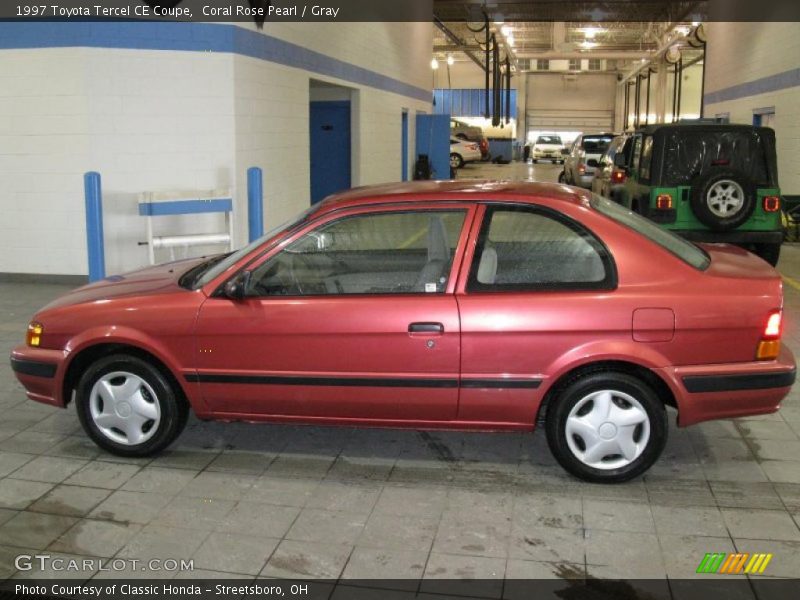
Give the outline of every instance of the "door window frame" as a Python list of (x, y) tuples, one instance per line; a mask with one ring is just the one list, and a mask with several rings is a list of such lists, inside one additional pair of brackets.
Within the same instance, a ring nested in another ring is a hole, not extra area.
[(263, 251), (257, 250), (237, 268), (228, 273), (220, 283), (212, 284), (214, 291), (209, 296), (227, 298), (220, 292), (228, 282), (246, 270), (253, 271), (302, 237), (319, 228), (327, 226), (336, 221), (354, 217), (381, 214), (398, 214), (402, 213), (464, 211), (465, 215), (461, 231), (455, 246), (446, 288), (443, 292), (417, 292), (358, 294), (317, 294), (286, 296), (247, 296), (239, 302), (258, 302), (291, 298), (300, 299), (340, 299), (349, 298), (412, 297), (419, 296), (431, 298), (445, 296), (454, 294), (459, 276), (464, 254), (478, 207), (474, 202), (456, 200), (454, 201), (439, 201), (406, 203), (398, 202), (339, 209), (323, 215), (306, 223), (304, 227), (292, 231), (283, 239)]
[[(589, 229), (581, 223), (558, 211), (538, 204), (523, 204), (498, 201), (482, 203), (480, 210), (476, 215), (471, 228), (468, 252), (463, 256), (464, 264), (460, 271), (457, 294), (516, 293), (534, 293), (567, 291), (578, 292), (604, 290), (609, 292), (618, 288), (618, 278), (616, 264), (612, 254), (605, 243)], [(492, 214), (499, 210), (529, 212), (551, 218), (581, 235), (599, 255), (603, 264), (606, 276), (601, 282), (568, 282), (541, 284), (517, 284), (495, 285), (482, 284), (476, 280), (479, 263), (488, 235)]]

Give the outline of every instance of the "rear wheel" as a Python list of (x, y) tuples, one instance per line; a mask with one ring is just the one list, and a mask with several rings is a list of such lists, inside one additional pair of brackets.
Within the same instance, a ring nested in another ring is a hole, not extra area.
[(188, 417), (188, 408), (185, 402), (160, 370), (150, 363), (137, 357), (124, 354), (116, 354), (101, 359), (90, 365), (80, 379), (76, 391), (76, 406), (80, 422), (86, 432), (98, 446), (112, 453), (122, 456), (147, 456), (159, 452), (175, 440), (184, 428)]
[(464, 165), (464, 161), (460, 154), (454, 153), (450, 153), (450, 168), (460, 168)]
[(549, 446), (555, 457), (565, 470), (584, 480), (599, 483), (616, 483), (629, 480), (645, 472), (660, 456), (667, 439), (667, 423), (664, 405), (652, 389), (640, 379), (629, 374), (610, 371), (601, 371), (580, 376), (567, 383), (557, 394), (548, 407), (546, 419), (546, 431)]

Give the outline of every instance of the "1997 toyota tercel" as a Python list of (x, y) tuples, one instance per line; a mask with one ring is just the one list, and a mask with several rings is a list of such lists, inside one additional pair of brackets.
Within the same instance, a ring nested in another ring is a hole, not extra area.
[(289, 223), (232, 254), (163, 265), (105, 279), (70, 292), (36, 313), (28, 329), (27, 344), (12, 351), (11, 364), (31, 399), (61, 407), (74, 399), (85, 432), (103, 449), (125, 456), (152, 455), (179, 436), (191, 408), (200, 419), (261, 421), (391, 427), (526, 430), (543, 421), (550, 448), (563, 467), (583, 480), (621, 482), (643, 473), (659, 457), (667, 437), (667, 406), (676, 408), (679, 425), (776, 411), (796, 378), (793, 354), (781, 345), (782, 285), (780, 275), (761, 259), (733, 246), (696, 246), (609, 201), (582, 190), (554, 184), (425, 182), (356, 189), (327, 199)]

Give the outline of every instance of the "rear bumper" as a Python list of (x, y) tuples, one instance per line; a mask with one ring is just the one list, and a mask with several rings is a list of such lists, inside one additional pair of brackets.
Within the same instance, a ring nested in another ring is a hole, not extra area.
[(713, 243), (730, 243), (735, 244), (758, 243), (775, 243), (780, 244), (783, 240), (783, 231), (736, 231), (718, 232), (706, 230), (678, 230), (672, 229), (671, 231), (691, 241)]
[(24, 388), (29, 399), (58, 407), (65, 407), (61, 392), (63, 379), (66, 353), (62, 351), (21, 346), (13, 349), (10, 360), (12, 369), (15, 375)]
[(714, 419), (731, 418), (770, 413), (779, 410), (782, 400), (786, 397), (795, 381), (796, 371), (795, 359), (791, 351), (784, 345), (778, 360), (730, 364), (672, 367), (658, 370), (674, 392), (678, 405), (678, 425), (683, 426)]

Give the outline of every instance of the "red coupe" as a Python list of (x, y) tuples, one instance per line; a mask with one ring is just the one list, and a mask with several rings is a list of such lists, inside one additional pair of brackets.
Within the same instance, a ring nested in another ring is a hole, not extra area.
[(104, 450), (131, 457), (160, 452), (180, 434), (191, 408), (200, 419), (295, 422), (339, 425), (529, 431), (541, 419), (554, 455), (567, 471), (589, 481), (624, 481), (644, 472), (658, 458), (667, 438), (667, 407), (675, 407), (680, 426), (707, 420), (774, 412), (796, 379), (793, 354), (781, 344), (782, 285), (780, 275), (763, 260), (734, 246), (696, 246), (590, 192), (555, 184), (428, 182), (355, 189), (320, 202), (291, 222), (232, 254), (168, 264), (106, 279), (68, 293), (37, 313), (29, 327), (26, 345), (14, 349), (10, 363), (31, 399), (61, 407), (74, 399), (85, 432)]

